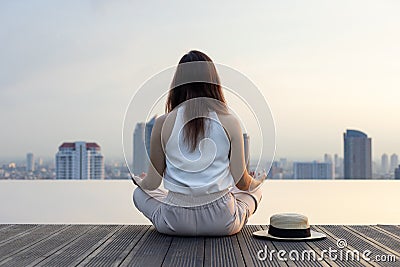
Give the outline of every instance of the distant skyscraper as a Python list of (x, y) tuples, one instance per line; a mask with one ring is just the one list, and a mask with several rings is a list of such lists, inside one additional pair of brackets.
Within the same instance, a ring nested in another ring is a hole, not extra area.
[(324, 157), (324, 162), (327, 163), (333, 163), (332, 156), (330, 154), (326, 154), (325, 152)]
[(146, 167), (145, 160), (145, 155), (146, 151), (145, 146), (145, 124), (143, 123), (137, 123), (135, 127), (134, 133), (133, 136), (133, 172), (136, 176), (137, 175), (141, 174), (142, 172), (146, 172), (145, 167)]
[(246, 133), (243, 134), (244, 144), (244, 153), (246, 165), (247, 170), (250, 171), (249, 167), (250, 165), (250, 147), (249, 149), (250, 143), (250, 136)]
[(283, 170), (287, 170), (288, 168), (288, 162), (287, 158), (280, 158), (279, 161), (279, 167), (283, 169)]
[(381, 156), (381, 173), (383, 174), (387, 174), (389, 171), (389, 164), (388, 155), (386, 153)]
[(100, 151), (100, 147), (97, 143), (76, 142), (74, 143), (63, 143), (59, 148), (59, 150), (56, 155), (56, 179), (104, 179), (104, 160), (103, 156)]
[[(151, 135), (154, 124), (157, 116), (154, 116), (149, 122), (145, 123), (141, 122), (142, 123), (137, 123), (134, 132), (133, 139), (133, 172), (136, 176), (142, 173), (148, 171), (150, 152), (150, 147)], [(147, 153), (148, 156), (146, 156), (146, 151)]]
[(398, 167), (399, 163), (398, 159), (398, 155), (396, 154), (392, 154), (390, 158), (390, 168), (389, 172), (392, 174), (393, 173), (395, 168)]
[(335, 178), (343, 178), (343, 158), (339, 157), (338, 154), (335, 154), (334, 158), (335, 174)]
[(334, 161), (335, 167), (337, 167), (339, 162), (339, 158), (338, 154), (334, 154)]
[(154, 126), (156, 118), (156, 116), (154, 116), (150, 121), (146, 123), (145, 128), (145, 144), (146, 150), (148, 154), (149, 156), (150, 154), (150, 143), (152, 130)]
[(296, 179), (333, 179), (334, 177), (332, 165), (333, 164), (328, 162), (320, 163), (315, 161), (313, 162), (294, 162), (293, 166), (294, 170), (294, 174), (293, 178)]
[(27, 168), (26, 166), (27, 173), (28, 172), (33, 172), (35, 170), (35, 166), (34, 155), (33, 153), (28, 153), (26, 157), (27, 162), (26, 163)]
[(38, 158), (37, 162), (38, 166), (42, 166), (43, 164), (43, 159), (42, 158)]
[(394, 178), (396, 179), (400, 179), (400, 165), (395, 169), (394, 174)]
[(372, 172), (371, 139), (364, 133), (360, 131), (354, 130), (348, 130), (344, 135), (344, 179), (372, 179)]
[(332, 170), (332, 178), (335, 178), (335, 166), (331, 155), (326, 153), (324, 155), (324, 162), (326, 163), (330, 163)]

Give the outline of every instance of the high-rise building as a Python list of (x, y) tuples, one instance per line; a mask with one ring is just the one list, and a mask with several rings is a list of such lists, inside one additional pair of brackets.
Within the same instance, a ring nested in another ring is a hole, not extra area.
[(100, 147), (97, 143), (76, 142), (72, 143), (66, 142), (59, 147), (59, 150), (56, 155), (56, 179), (104, 179), (104, 160)]
[(150, 155), (150, 143), (152, 130), (154, 126), (156, 118), (156, 116), (155, 116), (151, 119), (145, 125), (145, 145), (146, 151), (148, 155), (149, 157)]
[(344, 134), (344, 179), (372, 179), (372, 164), (371, 139), (364, 133), (360, 131), (354, 130), (347, 130)]
[(324, 156), (324, 162), (327, 163), (333, 163), (332, 156), (329, 154), (325, 153)]
[(389, 163), (388, 156), (385, 152), (381, 157), (381, 173), (383, 174), (387, 174), (389, 171)]
[(279, 167), (283, 169), (284, 170), (288, 170), (289, 166), (287, 158), (280, 158), (279, 161)]
[(400, 165), (396, 168), (395, 167), (394, 175), (395, 180), (396, 179), (400, 179)]
[(338, 154), (335, 154), (334, 159), (335, 174), (335, 178), (343, 178), (343, 171), (344, 173), (343, 166), (343, 158), (338, 156)]
[[(146, 123), (141, 122), (136, 124), (133, 136), (133, 172), (136, 176), (143, 172), (147, 172), (149, 164), (150, 150), (150, 145), (152, 129), (153, 129), (156, 118), (155, 115), (151, 120)], [(146, 155), (147, 152), (147, 157)]]
[(246, 165), (247, 170), (250, 171), (249, 167), (250, 165), (250, 147), (249, 149), (250, 143), (250, 137), (247, 133), (243, 133), (244, 147), (244, 153)]
[(399, 163), (398, 159), (398, 155), (394, 153), (394, 154), (391, 155), (390, 160), (390, 168), (389, 172), (392, 174), (393, 173), (395, 168), (398, 167)]
[(40, 166), (44, 165), (43, 164), (43, 158), (39, 157), (37, 161), (37, 165)]
[(145, 167), (146, 167), (145, 160), (145, 155), (146, 151), (145, 146), (145, 124), (143, 123), (137, 123), (135, 127), (134, 133), (133, 136), (133, 172), (135, 175), (139, 175), (143, 172), (146, 172)]
[(335, 166), (331, 155), (326, 153), (324, 155), (324, 163), (330, 163), (330, 165), (332, 169), (332, 175), (333, 173), (332, 177), (335, 178)]
[(315, 162), (294, 162), (293, 165), (294, 174), (293, 177), (295, 179), (333, 179), (334, 177), (333, 169), (332, 167), (332, 163), (326, 162), (321, 163), (319, 162), (313, 161)]
[(28, 153), (26, 157), (26, 171), (29, 172), (33, 172), (35, 170), (35, 166), (34, 155), (33, 153)]
[(339, 158), (338, 154), (334, 154), (334, 162), (336, 168), (339, 164)]

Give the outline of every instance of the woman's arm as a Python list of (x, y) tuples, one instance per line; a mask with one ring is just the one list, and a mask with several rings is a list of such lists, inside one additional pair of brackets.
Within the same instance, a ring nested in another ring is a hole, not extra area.
[(233, 177), (237, 187), (241, 190), (252, 190), (262, 183), (260, 181), (255, 179), (249, 175), (247, 170), (246, 165), (244, 154), (244, 148), (243, 135), (241, 127), (237, 119), (232, 115), (227, 115), (220, 119), (228, 133), (231, 143), (230, 168), (231, 173)]
[(135, 179), (137, 183), (142, 189), (149, 190), (154, 190), (160, 186), (165, 168), (166, 167), (165, 162), (165, 156), (162, 144), (161, 137), (162, 128), (165, 120), (166, 115), (164, 115), (157, 118), (153, 127), (151, 135), (150, 144), (150, 160), (151, 164), (149, 165), (148, 172), (146, 176), (142, 176), (144, 179)]

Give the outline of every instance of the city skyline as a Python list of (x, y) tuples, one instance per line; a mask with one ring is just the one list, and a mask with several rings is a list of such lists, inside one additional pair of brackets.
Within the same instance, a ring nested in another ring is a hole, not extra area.
[[(341, 142), (338, 137), (347, 128), (361, 129), (375, 140), (372, 149), (376, 160), (384, 153), (400, 153), (400, 130), (390, 114), (398, 114), (397, 101), (400, 97), (399, 65), (400, 55), (398, 49), (400, 38), (396, 33), (400, 20), (398, 13), (400, 7), (398, 2), (359, 1), (326, 3), (315, 1), (305, 3), (255, 2), (246, 7), (226, 2), (213, 3), (213, 10), (201, 5), (189, 15), (179, 11), (191, 8), (189, 3), (158, 3), (162, 12), (155, 11), (151, 3), (132, 3), (80, 2), (58, 3), (45, 1), (38, 3), (8, 1), (0, 4), (1, 23), (0, 27), (1, 45), (0, 112), (3, 124), (8, 131), (2, 131), (0, 138), (0, 160), (22, 158), (29, 151), (44, 157), (52, 157), (55, 145), (65, 140), (94, 140), (102, 144), (103, 152), (111, 158), (123, 158), (121, 138), (123, 116), (130, 98), (144, 81), (159, 71), (177, 63), (180, 57), (190, 49), (203, 50), (216, 62), (233, 67), (248, 76), (261, 90), (269, 102), (276, 124), (277, 156), (302, 160), (314, 159), (327, 152), (342, 154)], [(249, 129), (253, 146), (259, 141)], [(221, 9), (227, 15), (220, 21)], [(58, 19), (69, 18), (74, 13), (74, 19)]]
[[(316, 156), (293, 157), (286, 155), (280, 155), (276, 153), (274, 159), (285, 158), (294, 161), (313, 161), (318, 160), (325, 161), (325, 154), (331, 155), (344, 155), (343, 144), (341, 144), (341, 151), (323, 151)], [(374, 149), (373, 146), (376, 141), (374, 138), (375, 142), (371, 144), (372, 150), (372, 161), (380, 165), (382, 161), (382, 156), (385, 155), (388, 157), (388, 163), (389, 164), (388, 168), (393, 169), (393, 166), (396, 166), (398, 161), (398, 156), (400, 153), (400, 151), (395, 151), (392, 149), (388, 151), (385, 151), (381, 154), (374, 153)], [(0, 163), (4, 164), (17, 161), (19, 162), (24, 161), (26, 162), (26, 158), (27, 154), (32, 153), (40, 159), (48, 161), (52, 159), (53, 155), (56, 151), (56, 148), (54, 153), (50, 155), (38, 155), (35, 151), (27, 150), (28, 152), (23, 153), (22, 155), (10, 157), (11, 156), (0, 157)], [(106, 160), (115, 161), (125, 161), (123, 155), (118, 157), (113, 157), (107, 156)], [(148, 128), (153, 122), (154, 124), (155, 117), (153, 116), (147, 124)], [(146, 147), (149, 147), (149, 141), (150, 136), (148, 135), (146, 140), (144, 142), (146, 145)], [(145, 125), (144, 122), (142, 131), (147, 133), (152, 131), (145, 130)], [(256, 158), (252, 158), (250, 152), (250, 161), (258, 160)], [(392, 157), (397, 157), (397, 161), (392, 160), (389, 156)], [(142, 122), (139, 122), (135, 125), (141, 124)], [(343, 135), (343, 130), (340, 134)], [(91, 142), (96, 142), (95, 140)], [(265, 160), (264, 158), (260, 160)], [(128, 157), (128, 161), (130, 162)]]
[[(337, 155), (343, 159), (343, 154), (333, 153), (325, 153), (316, 157), (304, 158), (293, 158), (285, 156), (278, 156), (274, 158), (274, 161), (278, 161), (281, 159), (283, 159), (294, 162), (296, 161), (301, 162), (314, 162), (312, 161), (321, 162), (325, 162), (325, 155), (333, 156)], [(20, 165), (26, 166), (27, 159), (26, 155), (21, 155), (17, 157), (12, 158), (0, 159), (0, 166), (12, 163), (17, 163)], [(34, 154), (35, 165), (37, 165), (39, 161), (49, 164), (54, 161), (54, 156), (39, 156), (34, 153), (31, 154)], [(377, 155), (371, 162), (376, 165), (375, 168), (380, 171), (382, 170), (382, 166), (381, 159), (382, 155)], [(107, 156), (104, 161), (110, 163), (117, 162), (125, 162), (125, 158), (112, 158)], [(257, 159), (253, 158), (252, 159), (250, 155), (251, 162), (255, 162)], [(398, 156), (400, 154), (394, 153), (390, 153), (390, 155), (394, 155)], [(266, 161), (265, 159), (261, 159), (261, 161)], [(387, 152), (383, 154), (388, 154)]]
[[(269, 179), (309, 179), (313, 180), (326, 179), (344, 179), (344, 158), (336, 154), (335, 155), (324, 153), (323, 160), (319, 159), (310, 161), (301, 161), (284, 158), (275, 159), (268, 174)], [(0, 179), (56, 179), (56, 173), (57, 169), (54, 162), (49, 162), (45, 161), (40, 157), (32, 161), (35, 156), (33, 153), (28, 153), (25, 161), (4, 163), (0, 163)], [(372, 162), (372, 179), (398, 179), (400, 167), (397, 154), (391, 154), (391, 166), (397, 167), (385, 172), (381, 162)], [(110, 160), (104, 162), (105, 172), (104, 179), (130, 179), (129, 171), (124, 160), (120, 161)], [(70, 142), (64, 142), (62, 146), (64, 146), (68, 149), (75, 145)], [(257, 171), (253, 161), (249, 168), (250, 172)], [(266, 168), (271, 164), (265, 161), (258, 167)], [(29, 165), (33, 164), (34, 171), (29, 171)], [(88, 145), (98, 147), (93, 141)], [(73, 154), (69, 153), (70, 157)]]

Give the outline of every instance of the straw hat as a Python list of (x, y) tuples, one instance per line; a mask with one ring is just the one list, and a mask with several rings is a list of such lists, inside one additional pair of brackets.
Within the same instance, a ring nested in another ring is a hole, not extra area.
[(254, 236), (264, 238), (276, 240), (289, 241), (304, 241), (322, 239), (326, 237), (326, 235), (322, 233), (311, 230), (307, 217), (303, 215), (294, 213), (283, 213), (281, 214), (276, 214), (270, 217), (270, 225), (268, 231), (263, 230), (259, 231), (253, 233)]

